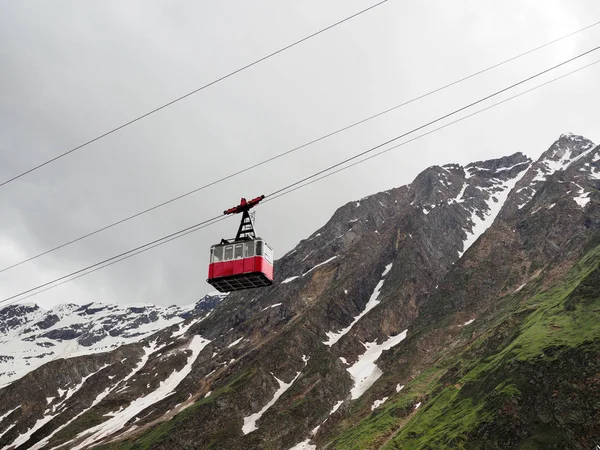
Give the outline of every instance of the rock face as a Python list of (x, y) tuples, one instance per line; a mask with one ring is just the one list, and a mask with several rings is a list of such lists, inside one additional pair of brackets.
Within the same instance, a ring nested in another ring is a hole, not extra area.
[[(41, 313), (30, 304), (0, 311), (0, 330), (7, 336), (19, 329), (19, 340), (37, 348), (39, 356), (65, 341), (94, 348), (104, 339), (134, 336), (133, 341), (88, 355), (46, 361), (0, 390), (0, 445), (7, 448), (204, 449), (297, 449), (525, 448), (588, 449), (600, 442), (600, 320), (600, 149), (581, 136), (563, 135), (535, 163), (520, 153), (494, 160), (427, 168), (411, 184), (343, 205), (324, 226), (277, 261), (273, 287), (230, 294), (224, 301), (207, 299), (184, 310), (130, 309), (126, 321), (102, 304)], [(0, 366), (4, 372), (18, 355), (2, 351)], [(106, 316), (105, 320), (65, 322), (65, 317)], [(152, 330), (146, 327), (161, 320), (169, 321)]]

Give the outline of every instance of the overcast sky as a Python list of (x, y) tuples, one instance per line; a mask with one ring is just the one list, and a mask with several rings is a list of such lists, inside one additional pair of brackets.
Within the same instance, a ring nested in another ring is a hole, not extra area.
[[(600, 4), (597, 0), (432, 0), (411, 2), (390, 0), (383, 5), (6, 186), (0, 188), (0, 269), (13, 263), (337, 129), (599, 20)], [(377, 2), (361, 0), (149, 1), (58, 1), (0, 0), (0, 182), (271, 52)], [(411, 182), (420, 171), (431, 165), (493, 158), (521, 151), (536, 159), (561, 133), (574, 132), (600, 143), (598, 113), (600, 64), (256, 209), (258, 229), (281, 256), (326, 222), (335, 209), (348, 201)], [(553, 46), (153, 212), (111, 230), (0, 275), (0, 294), (3, 298), (216, 215), (245, 198), (265, 194), (600, 44), (600, 25)], [(46, 307), (62, 302), (100, 302), (190, 304), (212, 289), (206, 282), (209, 245), (236, 234), (237, 221), (228, 220), (27, 300)], [(600, 51), (558, 72), (562, 73), (600, 58)]]

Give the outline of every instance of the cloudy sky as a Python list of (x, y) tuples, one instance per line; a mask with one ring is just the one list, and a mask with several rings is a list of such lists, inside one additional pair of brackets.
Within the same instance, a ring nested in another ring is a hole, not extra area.
[[(600, 20), (600, 3), (596, 0), (432, 0), (408, 2), (393, 0), (14, 182), (0, 188), (0, 269), (16, 262), (337, 129)], [(55, 1), (3, 0), (0, 4), (0, 182), (269, 53), (371, 5), (364, 0), (149, 1)], [(598, 112), (600, 64), (258, 208), (257, 228), (281, 256), (322, 225), (342, 203), (407, 183), (427, 166), (452, 162), (466, 163), (521, 151), (536, 158), (563, 132), (575, 132), (600, 143)], [(600, 25), (536, 53), (355, 128), (23, 266), (0, 274), (1, 299), (216, 215), (245, 197), (268, 193), (600, 44)], [(209, 245), (236, 233), (237, 222), (228, 220), (27, 300), (46, 306), (64, 302), (147, 302), (163, 304), (190, 304), (212, 289), (205, 281)], [(599, 51), (556, 72), (556, 76), (600, 58)]]

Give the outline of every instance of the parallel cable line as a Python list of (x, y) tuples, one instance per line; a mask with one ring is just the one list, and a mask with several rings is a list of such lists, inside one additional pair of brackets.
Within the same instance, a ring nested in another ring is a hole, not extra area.
[(0, 301), (1, 304), (21, 296), (51, 285), (69, 278), (75, 275), (91, 273), (86, 271), (105, 265), (105, 263), (112, 262), (116, 262), (123, 257), (134, 253), (141, 249), (148, 248), (160, 242), (164, 243), (179, 235), (184, 235), (184, 233), (189, 231), (203, 228), (203, 226), (207, 226), (218, 222), (227, 218), (220, 215), (204, 221), (158, 239), (152, 241), (135, 248), (106, 259), (97, 263), (88, 266), (84, 268), (42, 284), (7, 298)]
[[(326, 175), (318, 177), (326, 172), (371, 152), (399, 139), (460, 112), (470, 107), (485, 101), (564, 65), (600, 49), (598, 46), (579, 55), (545, 70), (485, 97), (469, 104), (428, 123), (372, 148), (322, 170), (267, 195), (265, 203), (292, 192), (334, 174), (399, 147), (420, 138), (497, 106), (546, 85), (599, 63), (599, 60), (555, 78), (523, 92), (470, 114), (436, 129), (418, 136), (408, 141), (382, 151)], [(192, 232), (228, 218), (220, 215), (191, 226), (120, 254), (24, 291), (1, 300), (0, 304), (8, 302), (12, 300), (19, 301), (42, 292), (42, 288), (52, 288), (71, 280), (74, 275), (79, 277), (108, 266)]]
[(595, 47), (569, 59), (533, 75), (509, 86), (493, 93), (433, 120), (409, 131), (386, 141), (378, 145), (339, 162), (291, 184), (272, 193), (266, 197), (272, 196), (320, 175), (344, 164), (376, 150), (411, 134), (459, 113), (467, 109), (484, 102), (503, 93), (515, 88), (543, 75), (594, 52), (600, 50), (600, 46)]
[(305, 143), (225, 176), (151, 207), (131, 215), (71, 240), (1, 269), (0, 273), (4, 272), (29, 262), (65, 247), (102, 232), (174, 202), (205, 189), (230, 179), (261, 166), (319, 142), (359, 125), (444, 90), (527, 55), (596, 26), (600, 25), (600, 20), (576, 31), (570, 33), (484, 69), (435, 89), (375, 114)]
[(112, 134), (166, 108), (201, 91), (233, 76), (266, 60), (304, 42), (329, 30), (375, 8), (387, 2), (389, 0), (383, 0), (320, 30), (290, 44), (242, 67), (177, 98), (154, 109), (104, 133), (76, 147), (62, 153), (7, 180), (0, 183), (1, 187), (22, 177), (54, 162)]
[(403, 146), (458, 123), (498, 106), (555, 82), (600, 63), (600, 59), (555, 78), (515, 95), (476, 111), (472, 113), (426, 132), (408, 140), (376, 153), (358, 161), (300, 185), (281, 193), (267, 199), (262, 203), (266, 203), (273, 200), (314, 183), (360, 164), (374, 158)]
[[(114, 264), (120, 262), (174, 240), (222, 221), (230, 218), (233, 216), (221, 216), (219, 219), (201, 226), (194, 226), (190, 227), (184, 232), (180, 232), (173, 236), (163, 241), (162, 239), (147, 247), (134, 249), (117, 256), (118, 259), (110, 261), (106, 260), (92, 266), (95, 268), (86, 272), (91, 266), (83, 270), (83, 272), (71, 278), (64, 279), (58, 283), (46, 286), (45, 288), (31, 293), (19, 299), (14, 299), (8, 302), (9, 305), (18, 301), (20, 301), (39, 294), (92, 273)], [(59, 280), (54, 280), (53, 283)]]

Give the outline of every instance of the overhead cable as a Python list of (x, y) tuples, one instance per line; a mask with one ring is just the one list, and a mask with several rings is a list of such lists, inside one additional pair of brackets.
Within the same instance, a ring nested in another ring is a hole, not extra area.
[(380, 2), (362, 10), (320, 30), (290, 44), (221, 77), (156, 108), (125, 123), (79, 145), (27, 170), (0, 183), (0, 187), (5, 185), (54, 162), (85, 147), (137, 122), (170, 106), (203, 90), (235, 75), (264, 61), (293, 47), (352, 19), (387, 2), (386, 0)]
[(371, 120), (396, 110), (451, 87), (511, 62), (596, 26), (600, 25), (600, 20), (587, 26), (524, 52), (503, 61), (439, 87), (399, 104), (319, 137), (301, 145), (268, 158), (213, 181), (179, 195), (175, 197), (121, 219), (44, 251), (1, 269), (0, 273), (4, 272), (24, 264), (107, 230), (191, 195), (254, 169), (326, 139)]
[(264, 201), (264, 203), (274, 200), (280, 197), (341, 172), (363, 163), (369, 160), (408, 144), (434, 133), (441, 130), (470, 118), (500, 105), (529, 93), (581, 71), (597, 64), (600, 63), (600, 59), (579, 68), (519, 93), (515, 95), (476, 111), (453, 121), (447, 123), (442, 126), (433, 129), (401, 143), (376, 153), (365, 158), (309, 181), (305, 183), (271, 197)]
[[(219, 215), (153, 241), (58, 278), (1, 300), (0, 304), (12, 301), (19, 301), (98, 270), (148, 250), (230, 217)], [(293, 183), (266, 196), (266, 202), (275, 199), (346, 169), (361, 163), (420, 138), (497, 106), (520, 96), (597, 64), (599, 60), (567, 73), (492, 105), (475, 112), (408, 141), (377, 153), (331, 173), (320, 177), (325, 172), (333, 169), (382, 147), (400, 138), (395, 138), (352, 157)], [(465, 110), (468, 107), (481, 103), (510, 89), (523, 84), (527, 81), (540, 76), (599, 49), (599, 46), (535, 75), (485, 97), (464, 107), (458, 109), (435, 120), (428, 123), (430, 125)], [(427, 126), (423, 125), (402, 136), (406, 136)]]

